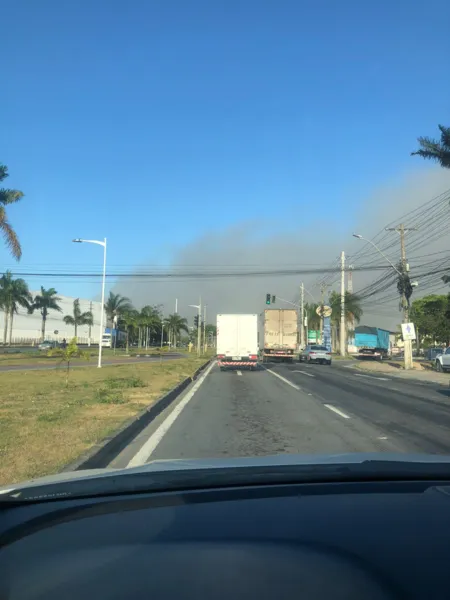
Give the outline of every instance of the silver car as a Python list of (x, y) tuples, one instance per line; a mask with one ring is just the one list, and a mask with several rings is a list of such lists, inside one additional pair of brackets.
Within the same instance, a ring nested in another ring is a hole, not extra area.
[(331, 365), (332, 361), (331, 353), (326, 346), (318, 345), (307, 345), (300, 353), (299, 358), (299, 362), (305, 361), (308, 363), (319, 363), (324, 364)]

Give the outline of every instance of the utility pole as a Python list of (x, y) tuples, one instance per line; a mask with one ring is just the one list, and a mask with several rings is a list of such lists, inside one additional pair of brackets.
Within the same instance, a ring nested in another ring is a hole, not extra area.
[(346, 342), (346, 323), (345, 300), (345, 254), (343, 250), (341, 253), (341, 287), (340, 326), (340, 352), (341, 356), (346, 356), (345, 340)]
[(305, 346), (305, 341), (304, 314), (304, 285), (302, 281), (300, 289), (300, 345), (302, 350)]
[(328, 287), (330, 287), (330, 284), (322, 284), (321, 287), (321, 306), (320, 327), (320, 336), (321, 340), (320, 343), (323, 343), (323, 336), (324, 322), (323, 309), (325, 301), (325, 292)]
[[(418, 228), (405, 228), (403, 223), (394, 228), (386, 228), (387, 231), (396, 231), (400, 236), (401, 261), (402, 269), (402, 275), (404, 276), (409, 270), (406, 257), (405, 236), (405, 231), (414, 231)], [(411, 369), (413, 365), (412, 356), (412, 344), (411, 340), (404, 340), (404, 369)], [(409, 311), (408, 300), (404, 288), (403, 289), (402, 297), (401, 301), (403, 313), (403, 323), (409, 323)]]
[(206, 351), (206, 310), (207, 306), (205, 303), (204, 307), (204, 311), (203, 330), (203, 347), (205, 353)]

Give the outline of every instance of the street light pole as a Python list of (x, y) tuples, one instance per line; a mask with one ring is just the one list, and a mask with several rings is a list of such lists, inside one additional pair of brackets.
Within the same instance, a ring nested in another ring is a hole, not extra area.
[(102, 246), (104, 250), (103, 257), (103, 269), (102, 282), (101, 305), (100, 319), (99, 340), (98, 368), (102, 368), (102, 343), (104, 324), (104, 305), (105, 295), (106, 273), (106, 264), (107, 242), (105, 237), (103, 241), (95, 240), (87, 240), (78, 238), (71, 241), (78, 243), (89, 243), (98, 245)]
[[(364, 240), (372, 245), (385, 259), (402, 279), (405, 273), (401, 273), (399, 270), (392, 262), (378, 247), (375, 243), (359, 234), (353, 234), (353, 237)], [(404, 366), (405, 370), (412, 368), (412, 346), (410, 340), (404, 340)], [(401, 259), (403, 268), (406, 269), (406, 255), (404, 243), (404, 230), (402, 225), (400, 230), (401, 240)], [(408, 322), (409, 315), (405, 296), (403, 294), (402, 298), (403, 318), (403, 322)]]

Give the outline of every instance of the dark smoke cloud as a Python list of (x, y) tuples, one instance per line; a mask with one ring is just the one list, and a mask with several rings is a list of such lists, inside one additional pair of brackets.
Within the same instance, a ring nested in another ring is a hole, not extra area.
[[(436, 167), (415, 173), (407, 173), (363, 198), (355, 214), (347, 214), (348, 208), (342, 207), (343, 214), (346, 214), (345, 226), (324, 222), (312, 227), (310, 222), (305, 226), (297, 216), (298, 223), (292, 223), (289, 210), (280, 204), (278, 208), (274, 205), (272, 212), (280, 217), (265, 217), (240, 223), (228, 229), (211, 231), (173, 252), (167, 269), (174, 273), (184, 270), (221, 271), (234, 269), (253, 270), (260, 268), (307, 268), (328, 266), (337, 260), (341, 250), (351, 255), (359, 251), (361, 242), (351, 237), (354, 231), (371, 238), (388, 223), (423, 204), (435, 196), (450, 188), (450, 172)], [(265, 307), (265, 294), (270, 293), (278, 296), (276, 307), (290, 307), (280, 299), (298, 301), (301, 280), (317, 299), (321, 295), (316, 283), (321, 276), (269, 276), (228, 278), (145, 281), (135, 280), (117, 283), (114, 291), (130, 296), (136, 306), (163, 303), (165, 314), (173, 312), (178, 298), (178, 311), (192, 323), (195, 311), (187, 305), (198, 303), (200, 295), (207, 305), (208, 321), (213, 323), (218, 312), (261, 312)], [(397, 302), (378, 307), (373, 305), (364, 314), (363, 323), (394, 329), (400, 318)], [(377, 278), (377, 272), (363, 273), (354, 273), (354, 292)], [(449, 240), (443, 237), (421, 253), (443, 250), (449, 247)], [(155, 257), (150, 256), (148, 261), (140, 266), (139, 270), (156, 263)], [(415, 292), (416, 297), (425, 294), (426, 289)], [(308, 294), (304, 300), (312, 300)], [(379, 265), (384, 262), (380, 255)], [(336, 282), (333, 289), (339, 289)]]

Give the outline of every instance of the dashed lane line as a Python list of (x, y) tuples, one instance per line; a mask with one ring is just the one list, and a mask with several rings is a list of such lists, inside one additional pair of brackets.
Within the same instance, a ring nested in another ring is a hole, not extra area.
[(350, 416), (343, 412), (341, 410), (330, 404), (324, 404), (325, 407), (337, 414), (343, 418), (348, 419), (350, 419)]
[(355, 373), (354, 376), (357, 377), (361, 377), (373, 379), (384, 381), (390, 381), (390, 379), (389, 378), (373, 376), (368, 375), (364, 374), (359, 374)]
[(312, 374), (304, 371), (298, 370), (294, 370), (291, 372), (301, 373), (310, 377), (314, 377), (316, 376)]
[(266, 369), (266, 372), (270, 373), (272, 375), (277, 377), (281, 380), (283, 381), (290, 386), (295, 389), (300, 390), (301, 388), (284, 377), (273, 371), (269, 369)]

